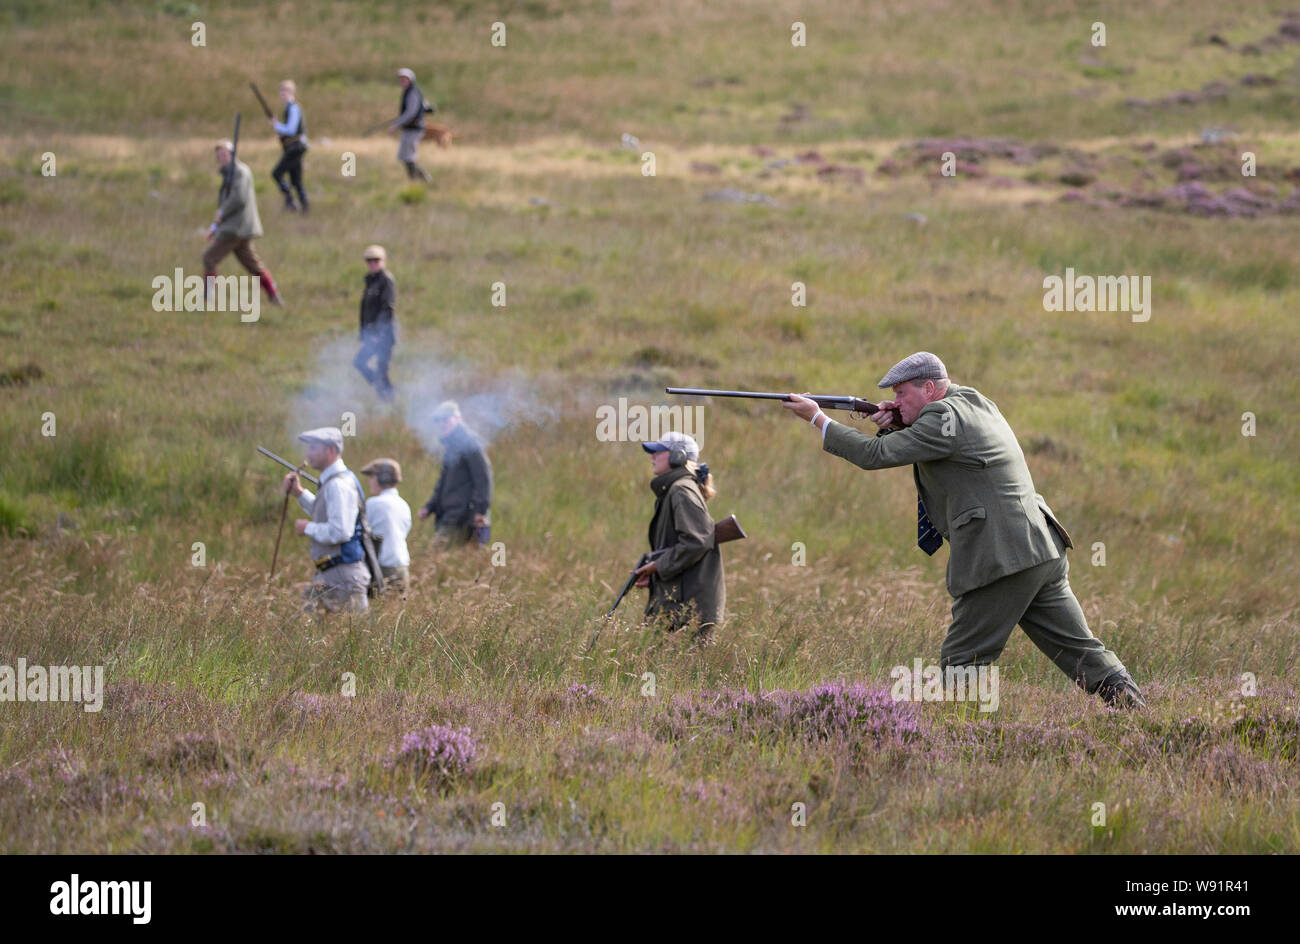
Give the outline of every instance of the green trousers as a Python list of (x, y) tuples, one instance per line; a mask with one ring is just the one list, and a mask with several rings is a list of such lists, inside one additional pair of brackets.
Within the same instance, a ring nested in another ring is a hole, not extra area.
[(1055, 538), (1062, 557), (1013, 574), (966, 593), (954, 600), (951, 625), (941, 647), (940, 666), (992, 664), (1000, 656), (1017, 622), (1035, 645), (1089, 694), (1095, 693), (1104, 680), (1118, 672), (1127, 672), (1121, 660), (1090, 632), (1086, 619), (1068, 583), (1068, 563), (1060, 537)]

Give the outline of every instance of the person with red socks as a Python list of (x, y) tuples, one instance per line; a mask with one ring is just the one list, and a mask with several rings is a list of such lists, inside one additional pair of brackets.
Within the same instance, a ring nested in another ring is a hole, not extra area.
[[(208, 233), (209, 245), (202, 257), (208, 298), (212, 293), (212, 279), (217, 275), (217, 264), (232, 252), (248, 272), (259, 277), (260, 283), (273, 304), (282, 307), (283, 301), (269, 270), (263, 265), (252, 246), (252, 239), (262, 236), (263, 232), (257, 207), (251, 170), (241, 161), (232, 158), (233, 143), (224, 139), (215, 145), (216, 158), (223, 175), (222, 199)], [(225, 176), (229, 172), (229, 186), (225, 187)]]

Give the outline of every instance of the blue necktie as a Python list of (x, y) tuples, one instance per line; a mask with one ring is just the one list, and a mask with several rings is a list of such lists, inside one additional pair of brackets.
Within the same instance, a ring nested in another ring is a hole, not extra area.
[(917, 545), (928, 555), (932, 555), (943, 545), (943, 537), (934, 527), (927, 514), (923, 501), (918, 497), (918, 532)]

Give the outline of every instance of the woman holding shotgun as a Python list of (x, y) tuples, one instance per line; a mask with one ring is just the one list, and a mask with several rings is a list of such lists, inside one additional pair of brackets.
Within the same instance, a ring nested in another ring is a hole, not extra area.
[(717, 494), (707, 465), (699, 462), (699, 446), (691, 436), (678, 432), (667, 432), (659, 441), (642, 443), (643, 448), (652, 458), (654, 476), (649, 484), (655, 496), (654, 513), (648, 530), (651, 550), (668, 549), (637, 570), (637, 585), (650, 589), (645, 614), (648, 619), (664, 615), (672, 632), (699, 618), (699, 628), (694, 639), (706, 643), (725, 616), (725, 588), (723, 563), (714, 535), (714, 524), (705, 504)]

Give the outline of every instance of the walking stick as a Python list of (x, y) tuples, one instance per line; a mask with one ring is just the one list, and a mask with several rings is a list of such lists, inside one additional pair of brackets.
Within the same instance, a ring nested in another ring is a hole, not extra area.
[[(276, 538), (268, 581), (269, 582), (274, 576), (282, 534), (287, 515), (287, 511), (290, 495), (289, 491), (286, 489), (282, 507), (282, 511)], [(302, 468), (301, 464), (294, 469), (295, 474), (299, 473)]]

